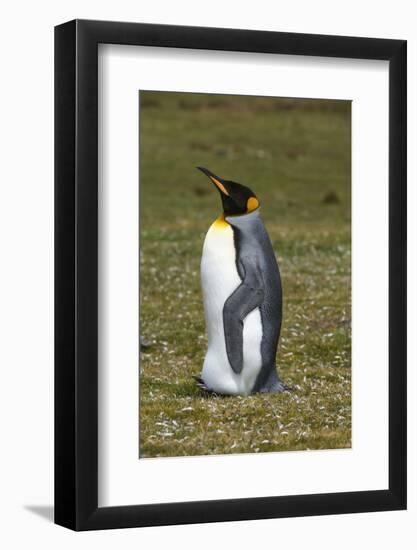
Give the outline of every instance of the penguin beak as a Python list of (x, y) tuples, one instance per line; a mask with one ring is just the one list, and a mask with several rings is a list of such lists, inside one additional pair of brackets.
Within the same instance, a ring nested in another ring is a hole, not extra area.
[(230, 196), (230, 195), (225, 185), (224, 180), (223, 180), (204, 167), (196, 167), (201, 171), (208, 177), (220, 191), (223, 195)]

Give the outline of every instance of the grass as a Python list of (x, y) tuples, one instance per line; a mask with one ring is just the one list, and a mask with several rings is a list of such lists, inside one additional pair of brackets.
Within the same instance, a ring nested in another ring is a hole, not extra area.
[[(351, 292), (350, 191), (350, 103), (341, 101), (252, 98), (198, 94), (141, 92), (140, 148), (141, 200), (140, 310), (141, 334), (153, 344), (140, 358), (140, 457), (146, 457), (343, 448), (351, 446), (351, 357), (350, 296)], [(261, 200), (263, 219), (272, 241), (281, 270), (284, 298), (284, 317), (277, 362), (281, 379), (296, 389), (290, 393), (238, 397), (204, 396), (195, 385), (191, 375), (200, 373), (207, 346), (199, 269), (203, 240), (208, 227), (221, 211), (219, 195), (205, 177), (194, 168), (202, 164), (221, 176), (249, 185)]]

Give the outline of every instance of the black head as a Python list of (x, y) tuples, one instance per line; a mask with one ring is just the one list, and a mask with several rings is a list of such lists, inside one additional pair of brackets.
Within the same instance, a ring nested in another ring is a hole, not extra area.
[(204, 167), (196, 167), (200, 170), (211, 180), (220, 192), (225, 216), (233, 216), (246, 214), (255, 210), (259, 207), (259, 202), (252, 190), (245, 186), (233, 181), (225, 180), (217, 176)]

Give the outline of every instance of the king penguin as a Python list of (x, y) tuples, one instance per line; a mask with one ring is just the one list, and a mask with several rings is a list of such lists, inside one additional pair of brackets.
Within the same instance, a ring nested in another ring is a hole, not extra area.
[(198, 167), (218, 189), (222, 200), (223, 212), (210, 227), (204, 241), (201, 264), (201, 277), (208, 342), (208, 348), (200, 377), (196, 378), (201, 387), (211, 392), (227, 395), (247, 395), (259, 392), (281, 392), (289, 389), (278, 377), (276, 365), (276, 355), (282, 320), (282, 290), (279, 270), (271, 242), (260, 216), (260, 202), (251, 189), (241, 184), (220, 178), (206, 168)]

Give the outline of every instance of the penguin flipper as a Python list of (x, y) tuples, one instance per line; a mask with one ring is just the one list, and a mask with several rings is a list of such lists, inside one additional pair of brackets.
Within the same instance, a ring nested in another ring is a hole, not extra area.
[(243, 366), (243, 322), (246, 316), (253, 310), (262, 304), (264, 297), (264, 291), (259, 280), (245, 278), (241, 285), (232, 293), (226, 301), (223, 308), (223, 320), (226, 349), (229, 362), (234, 372), (237, 374), (241, 373)]

